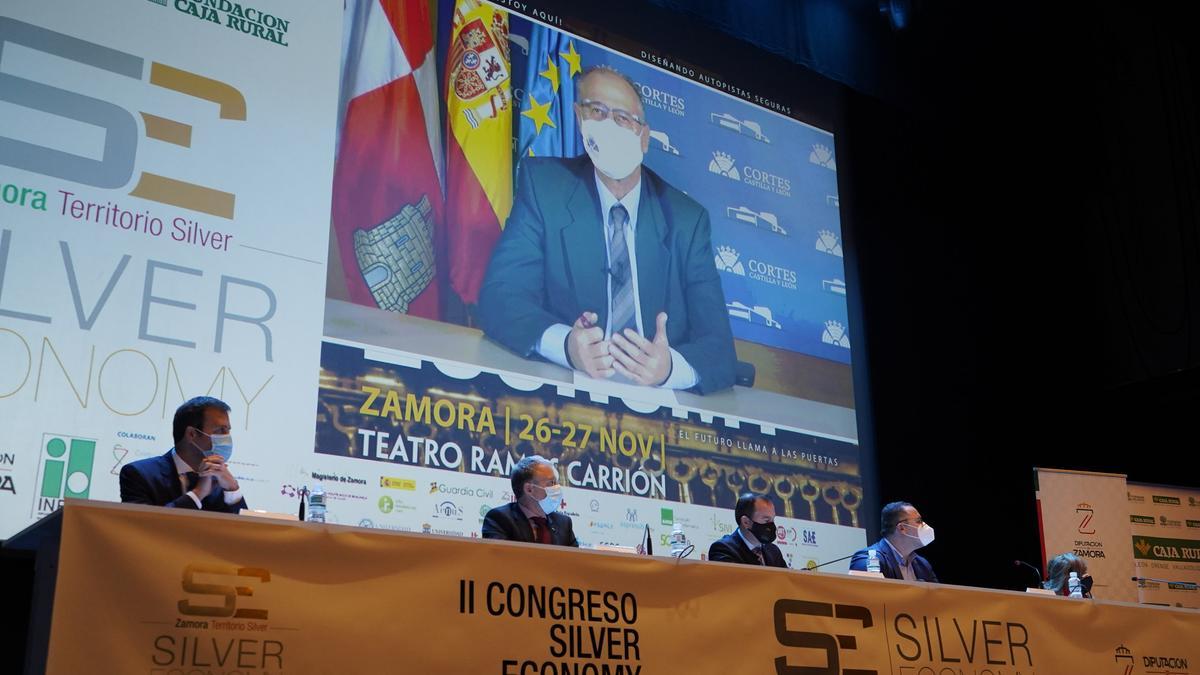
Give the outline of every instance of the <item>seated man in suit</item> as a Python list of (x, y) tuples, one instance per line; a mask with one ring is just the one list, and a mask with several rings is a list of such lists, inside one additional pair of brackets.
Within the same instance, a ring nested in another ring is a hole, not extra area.
[(881, 515), (882, 538), (871, 546), (855, 553), (850, 564), (850, 570), (866, 571), (870, 550), (875, 550), (880, 563), (880, 570), (886, 578), (914, 581), (925, 581), (937, 583), (938, 579), (929, 562), (915, 552), (934, 541), (934, 529), (925, 523), (919, 512), (909, 503), (901, 501), (887, 504), (883, 507)]
[(780, 549), (773, 543), (776, 539), (775, 508), (769, 497), (759, 494), (747, 493), (738, 498), (734, 513), (738, 529), (714, 542), (710, 547), (707, 560), (786, 568), (788, 566)]
[(173, 423), (174, 447), (164, 455), (136, 461), (122, 467), (119, 477), (121, 502), (232, 513), (247, 508), (236, 479), (231, 473), (227, 463), (233, 451), (228, 404), (213, 397), (196, 397), (185, 402), (175, 412)]
[(594, 67), (578, 79), (575, 109), (587, 155), (571, 158), (522, 158), (513, 208), (493, 253), (480, 291), (479, 320), (485, 335), (526, 358), (535, 354), (562, 366), (622, 382), (710, 393), (734, 384), (736, 358), (723, 292), (714, 261), (709, 215), (701, 205), (641, 165), (650, 134), (638, 89), (623, 75), (608, 67)]
[(558, 511), (562, 502), (562, 490), (558, 483), (555, 465), (537, 454), (524, 457), (515, 464), (511, 474), (511, 482), (516, 501), (491, 509), (485, 516), (482, 526), (482, 536), (486, 539), (496, 539), (564, 546), (578, 547), (579, 543), (573, 532), (572, 519)]

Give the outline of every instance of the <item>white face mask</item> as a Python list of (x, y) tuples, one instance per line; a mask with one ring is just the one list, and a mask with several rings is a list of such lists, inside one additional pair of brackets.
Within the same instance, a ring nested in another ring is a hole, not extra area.
[(616, 124), (614, 120), (610, 118), (603, 121), (585, 120), (581, 123), (581, 133), (585, 149), (593, 164), (600, 173), (614, 180), (624, 179), (632, 174), (642, 162), (643, 158), (641, 139), (639, 135)]
[(562, 487), (558, 485), (541, 488), (546, 492), (546, 496), (538, 501), (538, 505), (546, 515), (556, 512), (559, 508), (562, 500)]
[(935, 538), (935, 533), (934, 528), (925, 523), (921, 523), (918, 527), (916, 535), (908, 534), (908, 536), (919, 540), (919, 548), (927, 546), (933, 542)]

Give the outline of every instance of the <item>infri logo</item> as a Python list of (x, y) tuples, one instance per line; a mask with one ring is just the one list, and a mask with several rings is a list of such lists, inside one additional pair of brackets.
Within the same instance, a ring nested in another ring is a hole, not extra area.
[(43, 434), (39, 473), (36, 484), (38, 488), (32, 515), (39, 518), (60, 508), (65, 498), (89, 498), (96, 445), (97, 440), (49, 434)]

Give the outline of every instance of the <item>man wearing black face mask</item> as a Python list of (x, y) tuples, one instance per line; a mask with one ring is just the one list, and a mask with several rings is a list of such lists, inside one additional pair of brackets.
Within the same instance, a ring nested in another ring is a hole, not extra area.
[(739, 497), (735, 507), (736, 530), (711, 544), (708, 556), (709, 561), (725, 562), (786, 568), (787, 564), (780, 549), (773, 543), (776, 537), (775, 508), (770, 498), (764, 495), (748, 493)]

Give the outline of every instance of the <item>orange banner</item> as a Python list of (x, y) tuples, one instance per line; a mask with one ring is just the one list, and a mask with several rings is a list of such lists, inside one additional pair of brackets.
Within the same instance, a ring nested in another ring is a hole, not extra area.
[(782, 675), (1076, 675), (1188, 674), (1200, 669), (1200, 612), (692, 561), (673, 562), (618, 554), (480, 541), (99, 503), (68, 502), (65, 509), (48, 669), (50, 673), (110, 672), (174, 674), (355, 673), (380, 672), (560, 675), (723, 673), (776, 673)]

